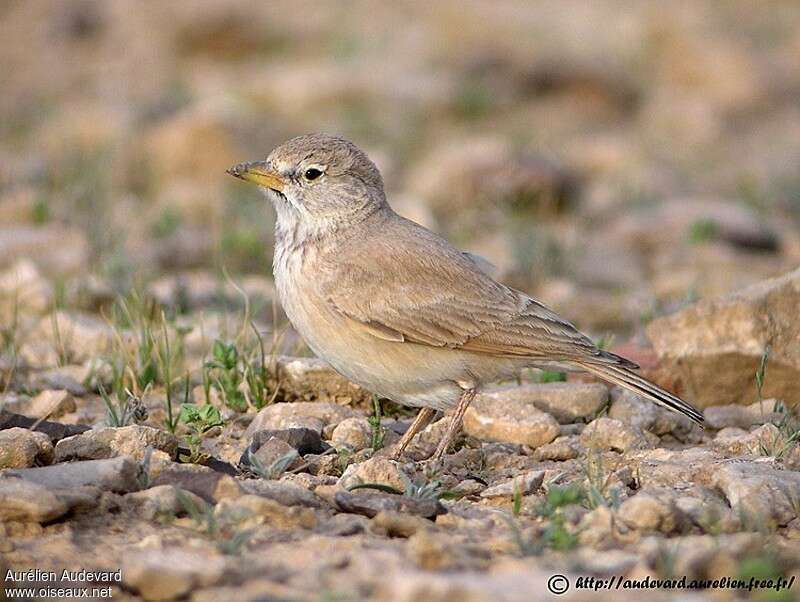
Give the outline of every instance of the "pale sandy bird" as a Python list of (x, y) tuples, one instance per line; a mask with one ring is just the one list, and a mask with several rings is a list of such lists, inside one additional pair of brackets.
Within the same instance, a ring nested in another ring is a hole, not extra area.
[(422, 409), (395, 449), (398, 457), (418, 431), (429, 422), (436, 410), (453, 411), (452, 420), (433, 457), (440, 459), (461, 427), (463, 414), (483, 383), (515, 377), (525, 367), (583, 370), (627, 388), (702, 425), (703, 414), (688, 403), (634, 373), (638, 365), (598, 347), (571, 324), (528, 295), (497, 282), (483, 270), (481, 263), (425, 228), (396, 214), (386, 201), (382, 176), (367, 155), (348, 140), (324, 134), (311, 134), (292, 139), (272, 151), (265, 161), (242, 163), (228, 170), (231, 175), (259, 185), (274, 206), (277, 214), (273, 272), (280, 300), (290, 321), (311, 349), (347, 378), (373, 392), (401, 404)]

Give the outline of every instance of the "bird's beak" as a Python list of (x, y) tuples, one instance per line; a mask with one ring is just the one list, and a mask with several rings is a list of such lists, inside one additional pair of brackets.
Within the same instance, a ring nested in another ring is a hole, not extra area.
[(227, 173), (238, 178), (282, 193), (287, 183), (281, 176), (271, 169), (265, 161), (251, 162), (240, 163), (228, 169)]

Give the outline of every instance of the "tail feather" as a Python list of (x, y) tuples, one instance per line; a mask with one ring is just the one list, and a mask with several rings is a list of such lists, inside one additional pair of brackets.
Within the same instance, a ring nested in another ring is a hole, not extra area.
[(603, 379), (626, 388), (649, 399), (670, 410), (684, 415), (703, 427), (704, 419), (702, 412), (673, 394), (666, 391), (642, 377), (634, 373), (623, 365), (588, 363), (579, 362), (578, 364), (582, 369), (595, 374)]

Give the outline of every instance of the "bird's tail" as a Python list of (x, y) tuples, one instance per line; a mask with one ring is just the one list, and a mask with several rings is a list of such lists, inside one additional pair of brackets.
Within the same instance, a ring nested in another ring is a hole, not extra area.
[(603, 379), (628, 389), (647, 398), (668, 409), (686, 416), (699, 425), (703, 427), (704, 417), (701, 411), (678, 397), (666, 391), (635, 373), (625, 366), (601, 363), (576, 362), (581, 368), (598, 376)]

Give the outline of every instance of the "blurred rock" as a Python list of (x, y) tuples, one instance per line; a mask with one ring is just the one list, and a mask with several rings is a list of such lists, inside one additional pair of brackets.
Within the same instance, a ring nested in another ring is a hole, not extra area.
[(39, 367), (50, 367), (63, 363), (81, 363), (98, 356), (102, 356), (110, 350), (114, 336), (111, 328), (105, 321), (91, 314), (78, 312), (68, 312), (60, 310), (42, 318), (32, 335), (22, 347), (21, 354), (33, 365)]
[(21, 479), (13, 478), (0, 478), (0, 520), (8, 520), (31, 521), (41, 523), (49, 522), (62, 516), (70, 510), (69, 505), (62, 500), (52, 491), (48, 487)]
[[(344, 489), (361, 484), (375, 484), (386, 485), (402, 492), (406, 489), (407, 478), (400, 468), (397, 462), (378, 456), (359, 463), (348, 466), (338, 482), (338, 486)], [(359, 489), (354, 493), (365, 493), (370, 489)]]
[(401, 513), (421, 516), (427, 518), (432, 518), (446, 511), (436, 499), (430, 498), (421, 499), (403, 495), (388, 494), (369, 492), (357, 492), (351, 493), (343, 490), (336, 492), (334, 500), (337, 507), (343, 512), (348, 512), (362, 515), (372, 518), (383, 512)]
[(796, 319), (797, 309), (800, 305), (800, 269), (779, 278), (768, 280), (737, 293), (721, 298), (703, 300), (677, 313), (651, 322), (647, 329), (647, 333), (663, 363), (680, 376), (683, 392), (701, 407), (723, 403), (750, 403), (758, 397), (754, 375), (768, 346), (770, 350), (762, 395), (782, 399), (789, 405), (799, 403), (797, 384), (800, 380), (800, 329)]
[(178, 445), (178, 439), (167, 431), (141, 425), (131, 425), (123, 427), (107, 427), (94, 430), (60, 440), (55, 447), (56, 462), (62, 462), (72, 460), (94, 460), (126, 455), (142, 461), (148, 448), (165, 452), (173, 459), (177, 457)]
[(613, 418), (601, 417), (591, 422), (584, 430), (580, 437), (581, 443), (588, 448), (624, 452), (634, 449), (644, 449), (651, 448), (658, 444), (658, 437), (648, 432), (641, 432)]
[(3, 474), (7, 477), (22, 479), (28, 482), (44, 486), (50, 489), (65, 489), (89, 486), (96, 487), (100, 489), (120, 493), (126, 493), (141, 489), (141, 465), (128, 456), (121, 456), (116, 458), (65, 463), (42, 467), (6, 470)]
[(740, 463), (728, 462), (718, 466), (711, 476), (711, 483), (724, 494), (734, 512), (739, 512), (744, 523), (754, 526), (768, 524), (772, 522), (784, 526), (797, 517), (797, 501), (800, 497), (800, 473), (778, 469), (764, 462), (754, 462)]
[(549, 443), (539, 447), (534, 452), (534, 458), (538, 461), (564, 461), (576, 458), (579, 456), (582, 449), (579, 436), (575, 435), (561, 436)]
[(242, 491), (236, 480), (230, 476), (213, 470), (205, 466), (197, 465), (179, 464), (170, 462), (153, 477), (150, 483), (151, 487), (163, 485), (172, 485), (191, 492), (209, 503), (215, 504), (221, 500), (240, 496)]
[(691, 420), (686, 417), (662, 408), (651, 401), (626, 389), (619, 387), (613, 387), (611, 394), (612, 402), (609, 409), (608, 417), (618, 420), (638, 430), (647, 431), (659, 436), (670, 434), (682, 440), (696, 428)]
[(779, 429), (773, 424), (765, 424), (748, 432), (742, 429), (731, 427), (724, 428), (718, 433), (713, 442), (714, 447), (728, 454), (736, 456), (742, 455), (767, 456), (782, 456), (790, 449), (791, 444)]
[(675, 503), (676, 494), (672, 489), (666, 488), (642, 489), (621, 504), (617, 512), (617, 517), (628, 527), (639, 531), (671, 533), (685, 529), (688, 525)]
[[(569, 424), (582, 421), (587, 421), (594, 417), (607, 403), (609, 394), (607, 387), (600, 383), (576, 383), (557, 382), (555, 383), (527, 384), (516, 387), (508, 387), (497, 390), (497, 394), (506, 399), (511, 399), (529, 403), (538, 409), (551, 415), (561, 424)], [(483, 394), (492, 395), (496, 392), (490, 389)]]
[(321, 402), (305, 402), (277, 403), (267, 406), (260, 411), (249, 425), (245, 433), (245, 437), (252, 437), (258, 430), (279, 430), (295, 428), (307, 428), (322, 434), (323, 428), (329, 425), (335, 425), (347, 418), (359, 416), (358, 412), (349, 408), (332, 403)]
[(68, 413), (76, 411), (76, 403), (74, 398), (67, 390), (46, 390), (31, 398), (20, 397), (15, 401), (7, 403), (5, 408), (9, 411), (24, 415), (33, 418), (45, 418), (54, 420)]
[[(162, 276), (149, 284), (148, 293), (161, 304), (170, 307), (180, 308), (184, 311), (211, 307), (223, 303), (242, 303), (242, 293), (234, 288), (232, 283), (220, 279), (220, 277), (207, 271), (188, 271)], [(270, 280), (260, 276), (251, 275), (236, 279), (236, 284), (248, 297), (253, 302), (273, 302), (276, 296), (274, 286)]]
[(161, 550), (151, 550), (126, 555), (122, 568), (123, 581), (126, 587), (138, 592), (144, 600), (171, 600), (183, 597), (193, 589), (214, 584), (222, 578), (226, 564), (223, 558), (203, 553), (176, 548)]
[(49, 464), (53, 459), (53, 446), (49, 438), (45, 434), (16, 427), (8, 429), (0, 430), (0, 469), (9, 468), (27, 468), (39, 464)]
[(776, 407), (781, 407), (777, 399), (766, 399), (761, 402), (757, 402), (748, 406), (730, 404), (728, 405), (707, 407), (704, 411), (707, 426), (716, 429), (721, 429), (729, 427), (736, 427), (748, 430), (751, 426), (772, 422), (776, 422), (786, 417), (786, 413), (774, 411)]
[(23, 258), (30, 260), (44, 272), (62, 278), (88, 270), (89, 248), (82, 232), (59, 225), (47, 225), (35, 227), (17, 225), (13, 227), (0, 227), (0, 268), (4, 268)]
[(226, 169), (241, 160), (241, 154), (237, 149), (227, 122), (229, 118), (225, 106), (194, 105), (170, 116), (144, 134), (141, 151), (156, 181), (186, 180), (201, 188), (205, 187), (218, 191), (221, 181), (219, 173), (223, 175)]
[(331, 436), (331, 444), (336, 447), (346, 447), (353, 451), (358, 451), (371, 447), (373, 430), (366, 418), (360, 417), (348, 418), (340, 422), (334, 429)]
[(535, 448), (550, 442), (560, 433), (557, 421), (548, 414), (537, 410), (529, 403), (519, 399), (512, 389), (489, 392), (479, 394), (464, 414), (464, 433), (482, 440), (522, 444)]
[(721, 240), (733, 246), (748, 250), (777, 252), (780, 242), (775, 229), (766, 224), (756, 213), (743, 205), (724, 199), (690, 197), (667, 199), (642, 211), (627, 213), (615, 222), (613, 229), (609, 231), (609, 236), (632, 247), (654, 250), (667, 247), (677, 241), (700, 243), (712, 240)]
[(509, 215), (531, 215), (541, 217), (551, 217), (562, 212), (576, 201), (577, 179), (565, 168), (534, 154), (518, 152), (501, 138), (482, 137), (443, 143), (421, 159), (418, 166), (409, 177), (414, 194), (427, 200), (439, 224), (445, 227), (450, 235), (495, 227), (505, 221)]
[(303, 506), (311, 508), (320, 508), (326, 506), (322, 499), (311, 491), (305, 488), (291, 482), (277, 481), (269, 481), (261, 479), (248, 479), (241, 482), (241, 487), (245, 492), (271, 499), (284, 506)]
[(286, 506), (272, 499), (256, 495), (243, 495), (236, 498), (225, 499), (219, 502), (215, 509), (215, 516), (219, 519), (223, 519), (227, 516), (240, 517), (241, 526), (265, 524), (273, 528), (290, 530), (298, 528), (307, 529), (313, 529), (316, 525), (316, 517), (312, 508)]
[(354, 405), (371, 403), (372, 393), (349, 381), (334, 370), (325, 361), (315, 358), (301, 358), (280, 356), (277, 362), (277, 376), (280, 383), (282, 395), (286, 401), (303, 400), (316, 400), (347, 405)]
[(12, 324), (19, 314), (32, 315), (42, 315), (52, 306), (54, 293), (51, 284), (43, 278), (35, 264), (30, 260), (23, 258), (17, 261), (6, 270), (0, 272), (0, 323), (7, 324)]
[(188, 512), (186, 504), (193, 504), (197, 507), (202, 507), (203, 500), (191, 492), (180, 489), (172, 485), (160, 485), (143, 490), (127, 494), (125, 498), (126, 503), (130, 504), (134, 510), (147, 520), (154, 520), (177, 516)]
[(534, 493), (541, 486), (545, 476), (545, 472), (540, 470), (538, 471), (531, 471), (500, 484), (487, 488), (480, 493), (480, 497), (485, 498), (493, 498), (512, 497), (518, 494), (524, 496)]

